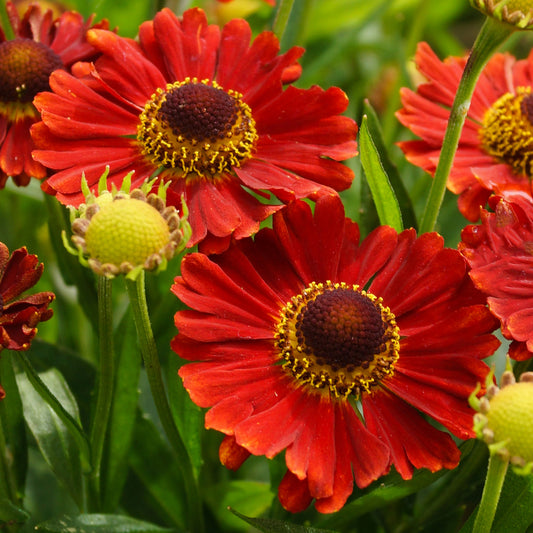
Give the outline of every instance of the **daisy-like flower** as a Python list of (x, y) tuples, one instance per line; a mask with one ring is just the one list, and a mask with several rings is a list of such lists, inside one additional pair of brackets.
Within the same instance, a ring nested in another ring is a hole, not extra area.
[[(55, 296), (50, 292), (44, 292), (23, 296), (23, 293), (35, 285), (41, 277), (44, 268), (42, 263), (38, 263), (37, 256), (28, 254), (26, 248), (19, 248), (10, 255), (7, 247), (0, 241), (0, 351), (5, 348), (18, 351), (28, 349), (32, 340), (36, 333), (38, 323), (49, 319), (54, 312), (48, 307)], [(0, 385), (0, 400), (6, 394)]]
[[(46, 175), (46, 168), (31, 157), (31, 152), (34, 147), (30, 134), (30, 126), (39, 120), (39, 113), (31, 102), (38, 92), (49, 89), (49, 76), (55, 69), (67, 69), (78, 60), (89, 60), (95, 57), (95, 49), (85, 40), (85, 32), (92, 24), (92, 18), (85, 22), (79, 13), (66, 12), (54, 21), (52, 10), (43, 11), (38, 4), (31, 4), (22, 16), (19, 16), (16, 6), (8, 0), (6, 7), (16, 38), (8, 40), (0, 27), (0, 188), (4, 187), (9, 175), (18, 186), (27, 185), (32, 177), (43, 179)], [(108, 28), (108, 24), (104, 21), (92, 27)]]
[(87, 39), (103, 53), (93, 65), (78, 66), (77, 77), (61, 71), (53, 73), (50, 83), (53, 92), (40, 93), (34, 101), (43, 118), (31, 131), (39, 148), (33, 156), (43, 164), (57, 170), (45, 183), (46, 191), (53, 194), (63, 203), (75, 206), (84, 200), (80, 184), (83, 171), (92, 190), (106, 165), (110, 166), (109, 184), (120, 183), (125, 174), (134, 170), (132, 184), (135, 188), (148, 177), (158, 176), (159, 181), (170, 182), (168, 201), (179, 207), (182, 194), (190, 212), (189, 219), (192, 229), (191, 246), (203, 240), (205, 249), (225, 249), (232, 235), (238, 239), (256, 232), (261, 222), (281, 206), (262, 203), (249, 191), (268, 197), (269, 191), (283, 201), (293, 198), (316, 197), (349, 187), (354, 173), (340, 162), (356, 154), (356, 123), (341, 114), (347, 107), (347, 96), (338, 88), (322, 89), (316, 86), (306, 90), (290, 86), (283, 91), (283, 84), (298, 77), (300, 70), (296, 62), (304, 50), (296, 47), (280, 55), (277, 38), (270, 32), (261, 33), (250, 45), (251, 31), (246, 20), (236, 19), (223, 26), (209, 25), (201, 9), (187, 10), (181, 19), (165, 8), (154, 19), (141, 25), (138, 43), (103, 30), (89, 30)]
[[(526, 60), (517, 60), (509, 54), (496, 53), (489, 61), (479, 79), (471, 102), (447, 185), (450, 191), (458, 195), (458, 203), (461, 213), (472, 223), (480, 219), (480, 206), (485, 206), (490, 195), (494, 193), (505, 196), (518, 190), (532, 196), (531, 181), (533, 174), (533, 113), (532, 76), (533, 51)], [(406, 88), (401, 91), (403, 107), (397, 114), (398, 120), (421, 139), (398, 143), (408, 160), (431, 174), (435, 173), (453, 101), (467, 58), (449, 57), (442, 63), (426, 43), (420, 43), (415, 58), (416, 65), (427, 81), (419, 85), (416, 92)]]
[(490, 202), (494, 212), (482, 210), (480, 225), (470, 225), (463, 229), (459, 248), (471, 266), (470, 276), (477, 288), (487, 295), (488, 305), (493, 314), (501, 320), (501, 329), (504, 336), (512, 341), (509, 350), (510, 357), (516, 360), (525, 360), (533, 357), (533, 290), (531, 286), (531, 279), (533, 275), (533, 201), (528, 197), (515, 195), (513, 203), (494, 196)]
[(250, 453), (270, 458), (285, 450), (287, 471), (277, 492), (284, 507), (293, 512), (303, 511), (313, 499), (319, 512), (335, 512), (343, 506), (356, 483), (361, 489), (388, 471), (392, 463), (403, 478), (410, 478), (415, 468), (439, 469), (456, 467), (460, 453), (451, 436), (425, 420), (426, 414), (462, 439), (472, 437), (472, 413), (467, 400), (478, 382), (483, 382), (489, 368), (481, 359), (493, 353), (499, 343), (490, 333), (498, 325), (468, 277), (466, 263), (457, 250), (443, 248), (443, 239), (435, 232), (416, 237), (414, 229), (399, 233), (387, 226), (377, 228), (360, 243), (358, 226), (344, 216), (343, 206), (337, 195), (318, 199), (313, 216), (307, 203), (297, 200), (273, 216), (273, 228), (264, 228), (254, 237), (238, 241), (222, 254), (210, 256), (199, 253), (186, 255), (171, 291), (191, 309), (178, 312), (174, 319), (179, 332), (172, 342), (172, 349), (189, 362), (178, 371), (194, 403), (208, 409), (205, 426), (226, 434), (219, 451), (221, 460), (228, 467), (237, 469)]

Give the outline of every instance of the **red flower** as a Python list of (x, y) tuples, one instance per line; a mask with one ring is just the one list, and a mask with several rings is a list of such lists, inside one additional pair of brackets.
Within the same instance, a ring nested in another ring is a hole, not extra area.
[(495, 212), (481, 211), (481, 225), (469, 225), (462, 232), (462, 241), (458, 247), (472, 267), (470, 275), (476, 286), (487, 295), (488, 305), (493, 314), (501, 320), (501, 327), (503, 335), (512, 341), (509, 351), (510, 357), (517, 360), (525, 360), (533, 357), (533, 288), (531, 282), (533, 278), (533, 200), (525, 196), (514, 196), (515, 203), (494, 197), (490, 203)]
[[(449, 190), (459, 195), (458, 203), (461, 213), (470, 221), (478, 221), (480, 214), (480, 206), (485, 206), (489, 197), (493, 192), (504, 196), (517, 190), (532, 194), (531, 181), (533, 174), (533, 96), (531, 92), (533, 76), (533, 51), (527, 59), (518, 61), (509, 54), (494, 54), (479, 78), (461, 136), (448, 183)], [(467, 59), (452, 57), (441, 62), (426, 43), (420, 43), (415, 58), (416, 65), (427, 81), (419, 86), (416, 92), (404, 88), (401, 92), (403, 107), (397, 114), (398, 120), (422, 139), (398, 143), (410, 162), (433, 174), (436, 169), (453, 100)]]
[(340, 510), (353, 490), (353, 478), (359, 487), (367, 486), (394, 466), (404, 479), (411, 478), (414, 468), (454, 468), (459, 462), (459, 451), (451, 437), (426, 421), (421, 412), (432, 417), (460, 438), (472, 437), (472, 412), (466, 400), (478, 382), (483, 382), (489, 369), (481, 359), (493, 353), (499, 342), (489, 333), (498, 325), (468, 278), (466, 262), (457, 251), (443, 248), (443, 239), (434, 232), (417, 238), (413, 229), (397, 234), (391, 227), (379, 227), (360, 243), (358, 225), (345, 218), (342, 204), (337, 195), (319, 198), (313, 216), (307, 203), (298, 200), (274, 215), (273, 229), (263, 228), (255, 237), (238, 241), (224, 253), (210, 257), (199, 253), (186, 255), (172, 290), (191, 310), (178, 311), (174, 320), (179, 331), (171, 346), (183, 358), (196, 362), (182, 366), (179, 373), (194, 403), (211, 408), (206, 415), (206, 426), (227, 434), (220, 449), (222, 463), (236, 469), (249, 454), (273, 456), (285, 449), (287, 472), (278, 490), (283, 506), (293, 512), (305, 509), (313, 498), (320, 513)]
[[(54, 294), (50, 292), (43, 292), (21, 297), (24, 292), (36, 284), (40, 278), (43, 270), (43, 263), (39, 264), (37, 256), (28, 254), (26, 248), (20, 248), (14, 251), (10, 257), (8, 247), (0, 242), (0, 351), (5, 348), (12, 350), (26, 350), (30, 347), (30, 343), (37, 331), (37, 324), (50, 318), (54, 312), (47, 307), (54, 298)], [(0, 385), (0, 399), (6, 395)]]
[(58, 170), (45, 184), (47, 192), (55, 194), (62, 203), (76, 205), (83, 201), (79, 178), (83, 171), (92, 190), (106, 166), (110, 166), (108, 182), (119, 185), (126, 173), (135, 170), (131, 186), (138, 187), (147, 178), (153, 176), (170, 183), (168, 200), (179, 207), (182, 194), (190, 211), (189, 220), (193, 232), (190, 247), (208, 237), (213, 242), (210, 249), (226, 248), (232, 234), (238, 239), (258, 231), (259, 223), (281, 207), (260, 202), (248, 192), (253, 190), (268, 199), (270, 191), (283, 201), (296, 197), (315, 197), (348, 188), (353, 178), (352, 171), (339, 162), (356, 154), (356, 123), (341, 115), (349, 101), (339, 88), (324, 90), (316, 86), (306, 90), (291, 86), (283, 90), (282, 83), (296, 79), (300, 70), (296, 62), (304, 50), (295, 47), (280, 56), (277, 38), (271, 32), (263, 32), (250, 45), (251, 31), (247, 21), (236, 19), (221, 28), (208, 24), (201, 9), (188, 9), (180, 20), (169, 9), (163, 9), (154, 19), (141, 25), (138, 44), (107, 31), (90, 30), (87, 39), (104, 54), (95, 64), (78, 68), (78, 78), (58, 70), (51, 78), (52, 93), (41, 93), (34, 101), (44, 120), (31, 130), (39, 149), (33, 154), (44, 165)]
[[(43, 179), (46, 175), (46, 169), (39, 163), (32, 159), (31, 152), (34, 146), (30, 134), (30, 126), (39, 120), (39, 115), (32, 101), (37, 92), (49, 89), (48, 79), (51, 72), (57, 69), (69, 68), (75, 62), (82, 59), (92, 59), (95, 55), (95, 49), (85, 41), (85, 32), (91, 25), (91, 19), (85, 23), (78, 13), (66, 12), (54, 21), (51, 9), (43, 12), (38, 4), (31, 4), (21, 19), (14, 4), (8, 1), (6, 6), (15, 36), (12, 40), (7, 40), (5, 34), (0, 27), (0, 102), (0, 188), (4, 187), (8, 177), (11, 176), (17, 185), (27, 185), (32, 177)], [(108, 28), (107, 22), (101, 22), (93, 27)]]

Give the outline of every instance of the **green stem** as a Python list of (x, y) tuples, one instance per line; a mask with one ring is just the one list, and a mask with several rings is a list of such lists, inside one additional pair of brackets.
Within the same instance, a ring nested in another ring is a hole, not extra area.
[(31, 384), (43, 399), (52, 409), (65, 425), (77, 444), (80, 456), (81, 465), (84, 472), (88, 472), (91, 470), (90, 453), (90, 448), (89, 443), (82, 429), (76, 420), (68, 413), (57, 399), (51, 392), (41, 379), (31, 364), (28, 358), (24, 352), (17, 352), (18, 358)]
[(112, 281), (104, 276), (98, 276), (98, 307), (99, 355), (99, 367), (96, 405), (91, 430), (90, 439), (92, 454), (91, 490), (92, 500), (91, 504), (96, 512), (101, 509), (101, 469), (104, 446), (106, 439), (113, 398), (114, 382), (114, 361), (113, 328), (112, 285)]
[(182, 473), (187, 494), (189, 529), (197, 533), (204, 531), (203, 514), (197, 481), (194, 475), (192, 465), (186, 448), (177, 428), (168, 402), (156, 345), (151, 325), (147, 306), (145, 290), (145, 274), (143, 270), (134, 281), (126, 277), (126, 284), (132, 309), (141, 351), (153, 399), (163, 428), (177, 457), (179, 466)]
[(0, 10), (0, 24), (4, 33), (7, 41), (15, 39), (15, 34), (13, 29), (7, 11), (6, 2), (7, 1), (3, 0), (2, 4), (2, 8)]
[(273, 25), (273, 31), (277, 36), (280, 42), (281, 42), (285, 33), (290, 15), (294, 4), (294, 0), (280, 0), (277, 10)]
[(480, 504), (478, 510), (472, 533), (489, 533), (491, 529), (508, 466), (509, 461), (502, 460), (500, 456), (492, 452), (489, 458), (487, 474)]
[(448, 178), (459, 142), (462, 129), (469, 109), (472, 96), (478, 79), (485, 65), (492, 55), (514, 30), (514, 28), (491, 18), (487, 18), (479, 33), (467, 62), (455, 96), (443, 142), (439, 160), (419, 229), (420, 233), (433, 231), (445, 193)]

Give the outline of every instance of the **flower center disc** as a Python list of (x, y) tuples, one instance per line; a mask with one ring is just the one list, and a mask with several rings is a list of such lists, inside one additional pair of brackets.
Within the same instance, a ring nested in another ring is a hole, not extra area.
[(483, 126), (481, 130), (481, 142), (486, 151), (499, 160), (511, 166), (515, 174), (533, 177), (533, 98), (530, 87), (518, 87), (515, 94), (507, 93), (498, 99), (486, 113), (483, 119)]
[(105, 203), (101, 208), (91, 219), (85, 235), (87, 250), (90, 257), (103, 263), (119, 266), (125, 263), (135, 266), (143, 264), (150, 255), (157, 253), (164, 248), (170, 239), (170, 231), (166, 222), (158, 211), (150, 205), (140, 200), (129, 198)]
[(63, 63), (59, 56), (51, 49), (41, 43), (28, 39), (17, 38), (0, 44), (0, 101), (5, 103), (16, 102), (26, 103), (31, 102), (37, 93), (49, 89), (49, 76), (55, 70), (63, 67)]
[(142, 145), (142, 152), (154, 165), (174, 170), (177, 178), (190, 178), (198, 177), (215, 179), (234, 167), (238, 167), (251, 156), (257, 136), (255, 125), (249, 106), (242, 100), (242, 95), (234, 91), (225, 91), (215, 82), (187, 78), (185, 81), (167, 85), (166, 90), (158, 89), (147, 104), (140, 117), (137, 138)]
[(285, 360), (284, 367), (298, 382), (307, 384), (317, 389), (327, 389), (337, 397), (345, 398), (351, 394), (358, 398), (362, 391), (368, 392), (385, 377), (393, 374), (393, 367), (399, 356), (399, 331), (393, 313), (382, 305), (382, 300), (356, 286), (328, 282), (324, 284), (312, 282), (301, 294), (296, 296), (282, 309), (275, 336), (280, 356)]

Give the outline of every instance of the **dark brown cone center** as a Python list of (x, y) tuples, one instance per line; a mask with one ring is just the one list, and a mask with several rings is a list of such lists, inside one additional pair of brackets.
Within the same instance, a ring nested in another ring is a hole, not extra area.
[(24, 103), (31, 102), (37, 93), (49, 89), (49, 76), (55, 70), (63, 67), (62, 60), (52, 49), (41, 43), (28, 39), (17, 38), (0, 44), (0, 101), (7, 102), (20, 102)]
[(356, 291), (349, 289), (337, 289), (319, 294), (315, 299), (307, 304), (298, 318), (298, 333), (304, 337), (298, 341), (312, 350), (318, 364), (328, 364), (334, 369), (345, 368), (350, 370), (356, 367), (367, 368), (376, 354), (380, 353), (384, 339), (385, 327), (380, 312), (369, 298)]
[(205, 142), (214, 142), (225, 137), (237, 120), (239, 111), (235, 99), (228, 94), (224, 90), (201, 83), (189, 83), (173, 89), (166, 94), (166, 98), (160, 109), (160, 119), (168, 125), (176, 137), (182, 136), (190, 141)]

